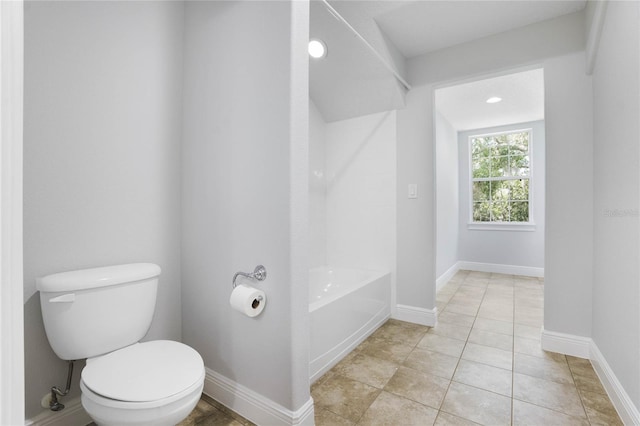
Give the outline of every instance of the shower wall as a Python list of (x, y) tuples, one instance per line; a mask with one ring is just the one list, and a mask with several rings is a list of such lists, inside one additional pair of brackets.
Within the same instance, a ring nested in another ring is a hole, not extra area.
[(395, 268), (396, 212), (395, 204), (396, 170), (396, 111), (373, 114), (335, 122), (325, 123), (316, 109), (311, 107), (310, 118), (310, 238), (311, 267), (326, 264), (339, 267), (354, 267), (366, 269), (381, 269), (393, 272)]
[(326, 246), (326, 195), (325, 172), (325, 149), (326, 125), (321, 114), (315, 104), (310, 100), (309, 105), (309, 224), (309, 264), (310, 268), (327, 265)]

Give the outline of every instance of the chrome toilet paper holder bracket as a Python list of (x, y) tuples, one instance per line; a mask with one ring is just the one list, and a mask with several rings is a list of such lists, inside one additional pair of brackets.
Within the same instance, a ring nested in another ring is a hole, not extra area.
[(234, 274), (232, 282), (233, 288), (236, 288), (237, 284), (236, 283), (238, 276), (241, 276), (261, 281), (265, 280), (267, 276), (266, 268), (262, 265), (255, 266), (254, 272), (249, 273), (241, 272), (237, 272)]

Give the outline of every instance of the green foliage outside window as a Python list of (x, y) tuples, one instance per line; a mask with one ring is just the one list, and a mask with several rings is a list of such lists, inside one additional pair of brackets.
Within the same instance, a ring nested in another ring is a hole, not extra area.
[(529, 222), (529, 181), (530, 171), (529, 140), (530, 134), (526, 131), (471, 137), (472, 190), (473, 222)]

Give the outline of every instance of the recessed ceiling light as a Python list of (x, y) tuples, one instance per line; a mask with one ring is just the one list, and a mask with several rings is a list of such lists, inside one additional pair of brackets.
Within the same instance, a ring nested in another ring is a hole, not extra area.
[(320, 40), (316, 39), (310, 39), (308, 46), (308, 50), (309, 54), (312, 58), (319, 59), (325, 57), (327, 54), (327, 48), (324, 42)]
[(498, 97), (491, 97), (487, 99), (486, 102), (487, 103), (491, 104), (501, 102), (502, 100), (502, 98)]

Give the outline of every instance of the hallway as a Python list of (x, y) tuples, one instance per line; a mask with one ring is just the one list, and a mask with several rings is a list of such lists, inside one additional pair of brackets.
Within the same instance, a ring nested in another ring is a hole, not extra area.
[(535, 278), (478, 272), (460, 271), (437, 293), (438, 325), (432, 328), (391, 319), (312, 386), (316, 425), (420, 424), (453, 425), (479, 424), (492, 425), (557, 425), (622, 424), (588, 360), (542, 351), (540, 345), (540, 335), (543, 319), (543, 299), (544, 281)]

